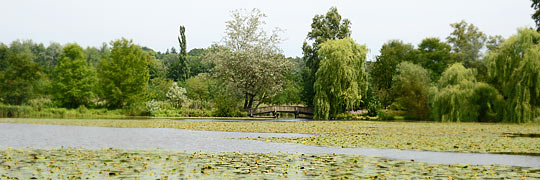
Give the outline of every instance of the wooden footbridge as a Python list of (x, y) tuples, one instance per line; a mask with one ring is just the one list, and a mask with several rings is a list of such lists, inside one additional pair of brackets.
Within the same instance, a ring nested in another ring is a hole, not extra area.
[(244, 111), (247, 112), (248, 116), (253, 117), (256, 115), (268, 113), (272, 113), (273, 117), (277, 117), (279, 111), (280, 112), (287, 113), (291, 113), (295, 114), (295, 118), (299, 116), (300, 114), (309, 115), (313, 115), (314, 109), (310, 107), (292, 106), (266, 106), (268, 107), (263, 107), (247, 109)]

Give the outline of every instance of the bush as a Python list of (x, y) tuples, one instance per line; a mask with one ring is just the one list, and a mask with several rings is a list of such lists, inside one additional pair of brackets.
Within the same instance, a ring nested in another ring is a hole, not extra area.
[(214, 98), (214, 100), (215, 108), (212, 114), (216, 117), (232, 117), (241, 116), (242, 114), (239, 110), (238, 101), (233, 97), (222, 94), (218, 95)]
[(128, 116), (146, 116), (151, 115), (150, 112), (147, 111), (146, 107), (146, 103), (135, 103), (129, 105), (123, 109), (124, 113)]

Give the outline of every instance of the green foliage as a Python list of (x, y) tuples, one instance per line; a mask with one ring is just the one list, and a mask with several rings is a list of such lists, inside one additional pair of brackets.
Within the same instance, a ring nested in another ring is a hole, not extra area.
[(9, 52), (6, 59), (6, 66), (4, 70), (0, 72), (0, 101), (10, 104), (17, 105), (23, 104), (37, 95), (36, 90), (38, 88), (37, 85), (42, 77), (40, 65), (32, 61), (33, 56), (28, 50), (24, 50), (21, 52)]
[(503, 112), (503, 121), (508, 122), (514, 122), (518, 123), (540, 121), (540, 33), (530, 29), (519, 29), (517, 35), (512, 36), (501, 45), (500, 48), (490, 52), (487, 57), (489, 65), (488, 70), (491, 81), (504, 97), (505, 101)]
[(469, 63), (473, 62), (473, 61), (478, 59), (481, 55), (481, 50), (484, 46), (487, 39), (486, 35), (482, 32), (475, 26), (464, 21), (462, 21), (449, 25), (454, 29), (452, 33), (447, 37), (448, 42), (452, 45), (454, 51), (460, 56), (460, 60), (466, 63), (464, 64), (468, 67)]
[(293, 105), (300, 104), (302, 103), (300, 95), (302, 89), (302, 85), (297, 82), (299, 81), (294, 81), (290, 79), (288, 79), (283, 85), (282, 89), (283, 89), (280, 93), (268, 100), (269, 105), (270, 104), (283, 105)]
[(111, 54), (108, 58), (102, 60), (99, 69), (99, 77), (100, 81), (101, 95), (109, 107), (119, 108), (128, 106), (138, 102), (144, 102), (145, 93), (149, 77), (148, 64), (150, 57), (138, 46), (132, 43), (132, 41), (122, 38), (122, 39), (111, 42), (112, 47)]
[(159, 78), (155, 78), (151, 79), (147, 87), (148, 87), (148, 91), (147, 89), (148, 95), (148, 99), (151, 99), (159, 101), (165, 101), (167, 98), (166, 94), (174, 81), (161, 77)]
[(216, 80), (205, 73), (203, 73), (193, 77), (191, 77), (186, 81), (185, 86), (187, 92), (186, 95), (189, 99), (193, 100), (190, 107), (191, 108), (199, 109), (204, 108), (209, 108), (209, 101), (214, 97), (217, 90), (217, 84)]
[(195, 49), (190, 50), (188, 54), (188, 61), (187, 61), (190, 71), (190, 77), (196, 76), (197, 75), (201, 73), (210, 73), (210, 71), (214, 66), (211, 61), (206, 58), (207, 49), (199, 49), (195, 48)]
[(271, 98), (267, 101), (264, 102), (268, 104), (281, 105), (297, 105), (302, 104), (301, 94), (303, 90), (303, 84), (304, 86), (302, 75), (302, 69), (306, 67), (301, 58), (295, 57), (297, 58), (288, 58), (296, 65), (286, 74), (285, 78), (286, 78), (285, 82), (282, 86), (282, 91), (275, 96)]
[(494, 36), (489, 36), (487, 42), (486, 41), (486, 46), (489, 51), (493, 51), (499, 48), (500, 46), (505, 40), (502, 36), (498, 35)]
[(7, 69), (8, 63), (7, 59), (9, 51), (9, 47), (6, 45), (2, 43), (0, 43), (0, 71), (3, 71), (6, 67)]
[(396, 69), (396, 73), (393, 77), (392, 84), (393, 84), (392, 89), (393, 93), (396, 94), (396, 99), (394, 103), (398, 104), (411, 114), (420, 119), (426, 119), (429, 114), (429, 107), (428, 103), (429, 89), (431, 85), (431, 80), (429, 76), (429, 72), (425, 69), (418, 65), (413, 64), (409, 62), (403, 62), (398, 65)]
[(380, 99), (381, 103), (385, 108), (393, 102), (395, 98), (395, 94), (392, 93), (392, 79), (396, 71), (397, 65), (404, 61), (412, 61), (416, 59), (413, 45), (409, 44), (405, 44), (401, 41), (397, 40), (393, 40), (383, 45), (380, 51), (380, 55), (376, 57), (376, 60), (373, 64), (372, 62), (373, 66), (370, 70), (370, 76), (377, 95)]
[(83, 50), (78, 44), (69, 44), (64, 47), (57, 65), (54, 70), (53, 87), (53, 97), (62, 107), (75, 108), (81, 105), (89, 105), (91, 98), (95, 97), (93, 90), (95, 86), (96, 78), (95, 72), (88, 64)]
[(367, 47), (357, 44), (350, 38), (336, 40), (329, 40), (321, 44), (317, 53), (321, 56), (320, 66), (316, 74), (315, 89), (316, 94), (314, 99), (315, 105), (314, 119), (331, 119), (335, 118), (337, 114), (343, 113), (347, 109), (354, 109), (354, 105), (360, 101), (363, 91), (366, 91), (367, 85), (367, 75), (365, 71), (365, 64)]
[(415, 63), (420, 65), (426, 69), (430, 70), (431, 75), (430, 76), (432, 80), (438, 80), (442, 73), (454, 60), (453, 54), (451, 52), (451, 46), (437, 38), (425, 38), (418, 46), (418, 55)]
[(220, 93), (216, 95), (217, 96), (213, 99), (214, 103), (214, 111), (212, 112), (213, 116), (218, 117), (232, 117), (243, 116), (241, 112), (239, 111), (240, 107), (238, 101), (239, 103), (239, 100), (233, 96), (228, 95), (223, 93)]
[[(186, 46), (185, 27), (181, 25), (179, 29), (180, 35), (178, 38), (180, 49), (177, 60), (172, 62), (168, 69), (168, 78), (172, 79), (176, 81), (184, 81), (188, 78), (190, 74), (190, 70), (188, 64), (188, 60)], [(176, 53), (174, 49), (175, 48), (171, 48), (174, 50), (173, 54), (175, 54)]]
[(531, 9), (532, 7), (535, 11), (536, 10), (534, 14), (532, 14), (532, 18), (535, 22), (537, 27), (537, 31), (540, 31), (540, 0), (532, 0)]
[(3, 118), (7, 117), (14, 118), (124, 118), (125, 116), (123, 112), (119, 110), (95, 109), (88, 109), (84, 106), (80, 106), (79, 108), (75, 109), (56, 108), (50, 107), (40, 107), (24, 105), (8, 105), (0, 104), (0, 117)]
[(465, 121), (480, 122), (496, 122), (501, 119), (496, 116), (502, 104), (502, 97), (495, 88), (485, 83), (479, 82), (481, 83), (476, 82), (473, 70), (465, 68), (462, 64), (456, 63), (448, 68), (442, 75), (442, 76), (438, 83), (439, 90), (434, 91), (431, 105), (434, 119), (438, 121), (448, 121), (461, 122)]
[(465, 68), (462, 64), (458, 63), (456, 63), (447, 68), (442, 75), (438, 82), (438, 87), (440, 88), (444, 88), (452, 85), (456, 85), (462, 82), (468, 81), (471, 82), (476, 82), (474, 70)]
[(351, 22), (347, 19), (342, 19), (341, 15), (338, 12), (336, 7), (331, 7), (325, 15), (316, 15), (313, 19), (311, 26), (311, 30), (307, 36), (308, 40), (312, 41), (312, 45), (308, 45), (308, 42), (304, 42), (302, 49), (303, 51), (303, 57), (307, 68), (302, 71), (304, 84), (302, 95), (303, 101), (309, 106), (313, 106), (315, 94), (314, 84), (316, 80), (316, 73), (320, 65), (321, 58), (318, 52), (321, 44), (328, 40), (341, 39), (351, 37)]
[(163, 78), (167, 77), (166, 76), (166, 68), (161, 60), (156, 59), (154, 58), (150, 58), (149, 66), (148, 67), (149, 71), (150, 79)]
[(211, 94), (213, 86), (215, 86), (215, 84), (214, 80), (210, 78), (207, 74), (199, 74), (199, 75), (192, 77), (191, 77), (187, 80), (186, 81), (185, 85), (187, 93), (187, 97), (194, 100), (207, 101), (211, 98)]
[(285, 82), (285, 75), (293, 64), (281, 54), (281, 50), (278, 46), (281, 40), (278, 35), (278, 31), (274, 31), (271, 35), (267, 35), (262, 26), (265, 22), (262, 20), (266, 15), (262, 13), (258, 9), (254, 9), (251, 12), (239, 11), (232, 11), (232, 20), (226, 22), (226, 37), (224, 38), (223, 45), (214, 45), (208, 58), (213, 59), (216, 65), (213, 70), (215, 76), (229, 85), (234, 87), (241, 93), (244, 100), (244, 109), (251, 108), (256, 102), (261, 103), (266, 99), (274, 96), (281, 91), (282, 84)]

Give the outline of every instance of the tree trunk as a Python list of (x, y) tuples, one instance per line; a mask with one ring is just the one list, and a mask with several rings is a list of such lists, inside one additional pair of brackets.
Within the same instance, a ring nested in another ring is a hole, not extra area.
[(261, 96), (261, 98), (257, 104), (255, 108), (258, 108), (263, 101), (266, 95), (266, 92), (264, 92)]
[(248, 108), (252, 108), (253, 102), (255, 96), (254, 95), (250, 95), (249, 97)]
[(248, 98), (249, 100), (248, 95), (246, 92), (245, 96), (245, 100), (244, 104), (243, 109), (248, 109), (248, 100), (249, 102)]

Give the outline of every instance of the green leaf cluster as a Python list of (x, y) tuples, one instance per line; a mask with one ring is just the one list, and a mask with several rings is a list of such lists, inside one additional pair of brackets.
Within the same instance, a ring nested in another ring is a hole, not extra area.
[(432, 97), (432, 115), (435, 120), (447, 122), (449, 121), (456, 122), (470, 121), (477, 122), (494, 122), (499, 121), (497, 113), (501, 106), (503, 100), (502, 97), (495, 88), (486, 83), (476, 81), (474, 70), (465, 68), (461, 63), (456, 63), (451, 66), (443, 73), (441, 78), (438, 82), (439, 89), (434, 89)]
[(122, 38), (122, 39), (111, 42), (112, 47), (111, 54), (108, 58), (102, 59), (99, 69), (98, 69), (100, 81), (101, 95), (109, 107), (120, 108), (139, 102), (143, 102), (141, 99), (145, 98), (146, 92), (146, 88), (149, 78), (148, 61), (149, 63), (150, 56), (143, 51), (138, 45), (136, 45), (130, 40)]
[(315, 93), (314, 84), (316, 80), (316, 73), (320, 65), (321, 58), (318, 52), (320, 45), (328, 40), (341, 39), (351, 37), (351, 22), (347, 19), (342, 19), (336, 7), (331, 7), (325, 15), (316, 15), (313, 19), (310, 32), (308, 32), (307, 39), (313, 42), (310, 46), (308, 42), (304, 42), (302, 49), (303, 51), (303, 58), (307, 67), (303, 72), (304, 88), (302, 92), (302, 98), (306, 105), (313, 106)]
[(335, 118), (337, 114), (342, 113), (348, 109), (353, 109), (355, 104), (361, 100), (361, 95), (367, 88), (367, 74), (365, 71), (365, 65), (367, 49), (365, 46), (357, 44), (350, 38), (335, 40), (329, 40), (321, 44), (317, 53), (321, 56), (320, 66), (316, 74), (316, 80), (314, 85), (316, 94), (314, 99), (315, 105), (314, 119), (330, 119)]
[(406, 61), (399, 64), (396, 68), (396, 73), (393, 77), (392, 84), (393, 82), (392, 90), (396, 95), (396, 99), (394, 103), (397, 103), (397, 106), (401, 107), (405, 107), (405, 110), (413, 114), (416, 118), (423, 119), (427, 118), (429, 114), (428, 98), (429, 94), (429, 89), (431, 85), (431, 80), (429, 76), (429, 72), (425, 69), (418, 65)]
[(382, 46), (380, 55), (376, 57), (376, 60), (373, 64), (373, 66), (370, 71), (371, 77), (371, 82), (376, 91), (377, 96), (379, 97), (383, 107), (386, 107), (392, 103), (395, 99), (395, 94), (392, 90), (392, 81), (394, 74), (395, 76), (397, 66), (402, 62), (407, 61), (411, 61), (415, 60), (414, 46), (411, 44), (406, 44), (401, 41), (397, 40), (391, 40)]
[(76, 108), (82, 105), (88, 106), (91, 99), (95, 97), (94, 90), (97, 79), (95, 72), (87, 63), (87, 58), (82, 48), (77, 44), (69, 44), (64, 47), (57, 64), (54, 70), (54, 74), (52, 90), (54, 99), (63, 107)]
[(0, 101), (10, 104), (16, 105), (20, 105), (37, 96), (37, 91), (40, 79), (43, 77), (41, 66), (33, 61), (34, 56), (29, 50), (25, 50), (21, 52), (14, 52), (12, 51), (6, 52), (4, 62), (5, 67), (0, 73)]
[(508, 122), (515, 122), (519, 123), (528, 122), (540, 121), (540, 33), (531, 29), (519, 29), (517, 35), (512, 36), (507, 40), (497, 49), (488, 54), (488, 70), (491, 81), (504, 97), (505, 103), (503, 110), (503, 121)]

